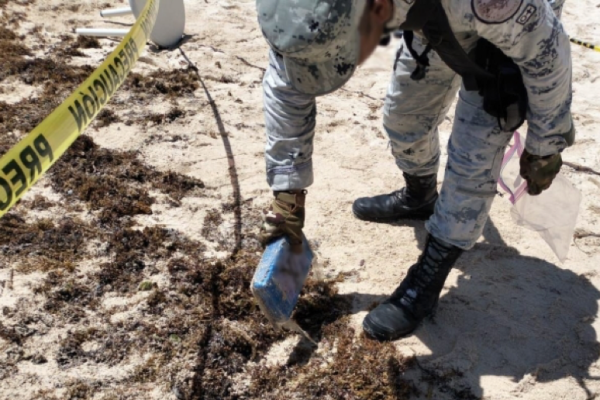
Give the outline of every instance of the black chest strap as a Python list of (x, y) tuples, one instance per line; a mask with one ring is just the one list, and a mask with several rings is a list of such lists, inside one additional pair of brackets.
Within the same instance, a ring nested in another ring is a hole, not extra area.
[[(434, 49), (446, 65), (462, 77), (465, 88), (470, 91), (477, 90), (483, 96), (483, 107), (486, 112), (497, 118), (499, 127), (505, 131), (516, 130), (525, 120), (528, 101), (527, 94), (519, 67), (497, 47), (484, 39), (479, 39), (475, 48), (470, 55), (464, 50), (456, 38), (440, 0), (415, 0), (414, 4), (409, 10), (406, 21), (400, 27), (404, 32), (407, 49), (416, 61), (417, 66), (411, 75), (412, 80), (418, 80), (425, 78), (429, 62), (428, 53)], [(428, 43), (424, 51), (420, 55), (413, 49), (414, 31), (421, 31)]]
[[(429, 65), (428, 53), (433, 49), (445, 63), (450, 68), (462, 77), (466, 90), (477, 90), (477, 79), (487, 79), (494, 78), (491, 74), (477, 64), (464, 50), (454, 35), (445, 12), (439, 0), (416, 0), (414, 5), (409, 10), (406, 22), (401, 25), (400, 29), (404, 30), (405, 40), (408, 50), (418, 65), (411, 75), (411, 79), (420, 80), (426, 76), (426, 69)], [(421, 30), (428, 43), (424, 51), (419, 55), (413, 48), (414, 35), (413, 31)]]
[(415, 51), (412, 45), (414, 39), (414, 35), (413, 31), (404, 31), (404, 36), (408, 51), (410, 52), (411, 56), (415, 59), (417, 66), (411, 75), (412, 79), (417, 81), (423, 79), (426, 74), (426, 68), (430, 66), (428, 55), (432, 48), (430, 44), (427, 45), (423, 53), (419, 54)]

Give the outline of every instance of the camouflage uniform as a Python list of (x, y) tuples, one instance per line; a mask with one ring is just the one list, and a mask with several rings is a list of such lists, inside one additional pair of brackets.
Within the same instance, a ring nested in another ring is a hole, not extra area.
[[(526, 149), (539, 157), (558, 153), (568, 146), (564, 135), (573, 128), (570, 114), (571, 96), (571, 62), (568, 38), (559, 21), (552, 13), (560, 14), (564, 0), (510, 0), (501, 3), (493, 0), (441, 0), (457, 40), (468, 51), (473, 48), (478, 38), (483, 37), (497, 46), (520, 66), (529, 99)], [(470, 249), (482, 233), (495, 194), (502, 157), (513, 132), (501, 131), (495, 118), (483, 111), (481, 95), (461, 87), (453, 127), (448, 147), (448, 161), (445, 177), (434, 214), (426, 223), (427, 230), (434, 236), (462, 249)], [(389, 137), (393, 155), (399, 168), (406, 173), (419, 176), (438, 173), (440, 155), (438, 130), (461, 85), (461, 79), (433, 52), (429, 54), (430, 63), (425, 80), (414, 81), (410, 77), (416, 66), (403, 40), (398, 50), (384, 108), (384, 127)], [(264, 103), (267, 135), (266, 158), (268, 183), (273, 190), (304, 189), (313, 183), (313, 176), (311, 160), (316, 111), (315, 97), (295, 90), (290, 82), (282, 57), (271, 51), (269, 67), (264, 78)], [(401, 25), (410, 6), (406, 0), (394, 0), (395, 14), (392, 24)], [(423, 51), (425, 44), (417, 38), (412, 45), (419, 54)]]

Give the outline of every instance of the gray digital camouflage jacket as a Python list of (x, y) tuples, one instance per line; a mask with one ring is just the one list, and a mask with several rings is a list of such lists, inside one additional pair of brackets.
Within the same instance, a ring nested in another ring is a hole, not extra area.
[[(526, 147), (533, 154), (544, 156), (560, 152), (569, 145), (567, 137), (574, 134), (570, 110), (572, 101), (572, 64), (569, 38), (559, 18), (565, 0), (441, 0), (455, 35), (465, 50), (470, 52), (479, 38), (484, 38), (498, 47), (520, 67), (528, 96), (527, 121), (528, 125)], [(398, 26), (405, 20), (408, 10), (415, 0), (394, 0), (395, 8), (394, 17), (388, 26)]]

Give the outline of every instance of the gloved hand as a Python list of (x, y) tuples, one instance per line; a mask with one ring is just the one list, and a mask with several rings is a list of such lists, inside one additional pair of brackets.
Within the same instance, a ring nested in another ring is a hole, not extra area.
[(292, 252), (297, 253), (302, 253), (302, 229), (304, 225), (305, 215), (305, 204), (306, 190), (298, 190), (287, 192), (275, 192), (275, 197), (270, 207), (263, 212), (263, 222), (260, 231), (260, 238), (263, 245), (264, 246), (283, 235), (287, 235)]
[(520, 175), (527, 181), (528, 189), (528, 193), (531, 195), (538, 195), (543, 191), (549, 188), (552, 182), (560, 170), (562, 163), (561, 153), (543, 157), (530, 154), (527, 150), (524, 150), (520, 159)]

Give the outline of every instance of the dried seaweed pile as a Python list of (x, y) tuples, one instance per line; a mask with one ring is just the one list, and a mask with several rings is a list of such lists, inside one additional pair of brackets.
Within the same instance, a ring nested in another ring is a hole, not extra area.
[[(108, 367), (136, 365), (133, 371), (115, 379), (77, 379), (61, 383), (63, 391), (58, 395), (50, 388), (37, 392), (37, 399), (92, 399), (100, 393), (103, 399), (139, 399), (158, 386), (182, 399), (407, 399), (417, 390), (401, 376), (412, 362), (397, 355), (393, 345), (377, 343), (354, 333), (346, 317), (351, 311), (351, 297), (338, 294), (335, 281), (321, 282), (309, 279), (294, 315), (299, 324), (323, 345), (320, 351), (302, 339), (282, 366), (262, 367), (260, 362), (272, 345), (291, 334), (271, 329), (254, 302), (248, 287), (262, 248), (250, 230), (243, 231), (239, 247), (218, 228), (242, 206), (245, 219), (257, 218), (259, 212), (248, 203), (236, 204), (219, 199), (201, 180), (151, 167), (137, 153), (100, 148), (90, 137), (81, 136), (48, 173), (49, 183), (63, 201), (57, 202), (41, 196), (22, 202), (0, 221), (0, 269), (9, 267), (19, 274), (42, 274), (43, 278), (34, 288), (35, 297), (43, 299), (39, 308), (27, 311), (18, 305), (2, 309), (0, 379), (11, 379), (19, 374), (19, 363), (56, 363), (61, 370), (76, 372), (80, 366)], [(0, 27), (0, 80), (15, 79), (39, 89), (39, 95), (10, 105), (0, 101), (0, 154), (18, 140), (17, 130), (22, 135), (37, 125), (60, 101), (94, 69), (90, 66), (73, 67), (68, 64), (69, 57), (83, 57), (82, 49), (99, 47), (96, 40), (63, 38), (49, 57), (30, 58), (34, 51), (23, 46), (13, 32)], [(126, 124), (164, 123), (193, 117), (177, 107), (176, 98), (193, 93), (198, 87), (197, 77), (184, 69), (147, 75), (131, 74), (123, 88), (140, 107), (158, 98), (174, 105), (168, 114), (160, 116), (127, 117)], [(206, 246), (178, 231), (160, 226), (139, 227), (134, 217), (152, 213), (157, 200), (152, 193), (159, 193), (168, 199), (170, 207), (180, 207), (183, 197), (214, 197), (214, 204), (197, 226), (203, 237), (223, 251), (237, 250), (224, 260), (205, 257)], [(49, 357), (27, 345), (54, 330), (66, 331), (55, 344), (59, 348)], [(98, 116), (97, 129), (121, 121), (118, 104), (112, 104)], [(109, 296), (132, 298), (146, 292), (138, 304), (107, 309), (102, 302)], [(5, 24), (14, 24), (16, 19), (7, 12)], [(52, 217), (36, 218), (38, 212), (51, 212)]]

